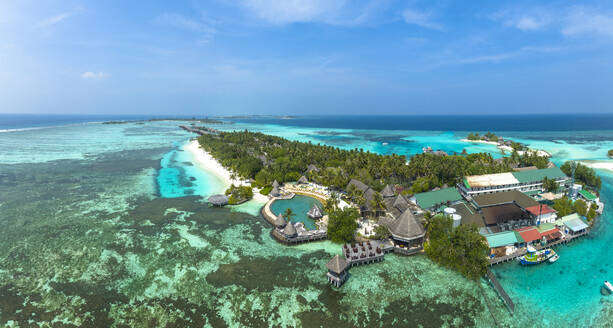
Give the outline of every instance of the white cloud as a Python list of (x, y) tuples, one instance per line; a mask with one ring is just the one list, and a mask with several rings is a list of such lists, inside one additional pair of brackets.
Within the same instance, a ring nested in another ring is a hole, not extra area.
[(539, 8), (535, 8), (529, 9), (523, 8), (520, 10), (505, 10), (492, 15), (490, 18), (495, 21), (501, 22), (504, 26), (518, 29), (522, 31), (527, 31), (538, 30), (552, 23), (552, 18), (549, 12)]
[(36, 28), (45, 28), (59, 23), (70, 17), (75, 15), (82, 11), (82, 7), (78, 7), (69, 11), (58, 14), (44, 19), (40, 21), (36, 24), (33, 26)]
[(592, 36), (598, 36), (613, 37), (613, 13), (608, 13), (600, 12), (590, 8), (581, 6), (577, 6), (570, 9), (565, 22), (565, 25), (561, 32), (567, 36), (585, 35)]
[(531, 53), (550, 53), (557, 52), (567, 49), (562, 47), (533, 46), (526, 46), (514, 51), (511, 51), (497, 54), (489, 55), (478, 56), (467, 58), (462, 59), (458, 61), (458, 63), (465, 64), (472, 64), (488, 62), (491, 63), (495, 63)]
[(439, 23), (432, 20), (432, 14), (427, 12), (418, 11), (413, 9), (405, 9), (402, 13), (403, 18), (406, 23), (416, 25), (424, 28), (441, 31), (445, 31), (446, 30), (445, 26)]
[(98, 80), (106, 79), (106, 78), (110, 77), (110, 75), (104, 72), (98, 71), (100, 72), (95, 72), (87, 71), (81, 74), (81, 78), (85, 79)]
[(285, 0), (281, 1), (277, 0), (244, 0), (243, 4), (246, 8), (254, 13), (260, 18), (274, 24), (284, 24), (300, 22), (329, 22), (339, 15), (339, 11), (345, 6), (346, 0)]

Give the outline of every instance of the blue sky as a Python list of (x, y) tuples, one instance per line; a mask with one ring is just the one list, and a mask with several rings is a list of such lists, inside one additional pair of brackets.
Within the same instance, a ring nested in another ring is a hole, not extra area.
[(9, 1), (0, 1), (0, 113), (60, 113), (189, 115), (280, 114), (477, 114), (490, 113), (613, 112), (613, 1), (397, 1), (301, 0), (117, 1)]

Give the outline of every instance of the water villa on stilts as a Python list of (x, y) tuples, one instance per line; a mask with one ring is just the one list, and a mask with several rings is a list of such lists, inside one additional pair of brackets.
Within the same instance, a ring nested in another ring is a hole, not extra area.
[(334, 285), (335, 287), (339, 287), (347, 280), (348, 272), (347, 274), (348, 262), (344, 258), (336, 254), (326, 265), (328, 272), (326, 275), (330, 284)]
[(323, 210), (316, 205), (312, 205), (314, 206), (307, 212), (307, 216), (313, 219), (319, 219), (323, 217)]

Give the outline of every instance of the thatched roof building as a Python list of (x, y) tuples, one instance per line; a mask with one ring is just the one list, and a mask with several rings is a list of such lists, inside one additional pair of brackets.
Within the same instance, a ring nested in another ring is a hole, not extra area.
[(285, 227), (287, 223), (286, 222), (282, 214), (280, 213), (277, 217), (274, 222), (274, 224), (277, 228), (281, 228)]
[(294, 226), (291, 222), (288, 222), (283, 230), (283, 234), (287, 237), (294, 237), (297, 235), (297, 231)]
[(319, 167), (318, 169), (315, 165), (311, 164), (307, 167), (307, 173), (314, 172), (319, 172)]
[(216, 194), (209, 197), (208, 200), (209, 203), (215, 206), (223, 206), (227, 205), (229, 200), (228, 196), (220, 194)]
[(389, 184), (385, 186), (381, 193), (381, 194), (384, 198), (393, 197), (395, 196), (395, 194), (391, 186)]
[(302, 175), (298, 181), (299, 184), (308, 184), (308, 182), (307, 178), (303, 175), (303, 177)]
[(279, 197), (280, 195), (279, 187), (277, 186), (278, 187), (273, 187), (269, 194), (270, 195), (273, 197)]
[(326, 266), (329, 271), (334, 273), (338, 275), (345, 271), (347, 269), (348, 265), (348, 264), (345, 258), (338, 255), (335, 255), (326, 265)]
[(400, 217), (395, 219), (394, 221), (388, 222), (388, 228), (394, 239), (407, 242), (425, 237), (425, 231), (421, 224), (417, 220), (414, 216), (411, 210), (406, 210)]
[(370, 189), (367, 185), (360, 181), (355, 179), (351, 179), (347, 186), (346, 190), (349, 190), (351, 185), (353, 185), (359, 190), (363, 193)]
[(318, 219), (323, 217), (323, 213), (322, 211), (317, 205), (313, 205), (313, 207), (307, 212), (307, 216), (308, 216), (313, 219)]
[(274, 180), (272, 184), (272, 187), (275, 188), (275, 187), (278, 188), (280, 186), (277, 180)]

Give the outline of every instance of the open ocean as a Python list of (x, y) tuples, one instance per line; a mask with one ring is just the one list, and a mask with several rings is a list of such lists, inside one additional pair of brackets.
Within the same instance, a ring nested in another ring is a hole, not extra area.
[[(607, 209), (589, 237), (558, 249), (559, 262), (527, 268), (512, 262), (494, 267), (493, 271), (516, 304), (515, 314), (511, 316), (493, 289), (485, 281), (471, 282), (421, 256), (405, 257), (390, 255), (381, 263), (351, 269), (350, 280), (340, 290), (328, 286), (325, 276), (325, 263), (341, 251), (338, 245), (322, 242), (290, 247), (277, 244), (269, 235), (269, 225), (259, 217), (257, 206), (248, 203), (234, 210), (207, 207), (202, 198), (222, 190), (217, 178), (197, 168), (190, 154), (181, 149), (192, 136), (178, 128), (179, 123), (170, 121), (105, 125), (91, 122), (146, 119), (134, 116), (53, 116), (0, 114), (0, 325), (23, 327), (41, 325), (106, 327), (111, 326), (183, 326), (388, 327), (392, 326), (523, 327), (610, 327), (613, 320), (613, 297), (599, 294), (603, 280), (613, 280), (613, 254), (609, 250), (613, 242), (613, 174), (599, 169), (603, 180), (602, 197)], [(283, 119), (269, 117), (224, 119), (229, 123), (213, 127), (224, 130), (248, 129), (299, 140), (382, 153), (417, 154), (426, 146), (451, 152), (488, 152), (495, 156), (502, 156), (494, 146), (461, 142), (468, 131), (492, 131), (550, 152), (558, 165), (569, 159), (609, 161), (606, 151), (613, 148), (613, 115), (534, 115), (526, 116), (336, 116)]]

